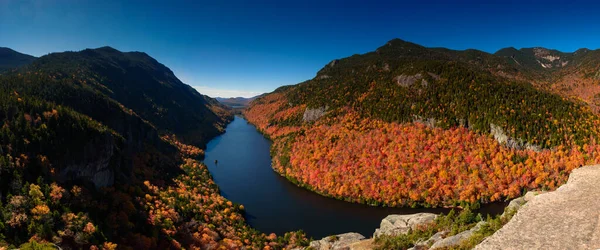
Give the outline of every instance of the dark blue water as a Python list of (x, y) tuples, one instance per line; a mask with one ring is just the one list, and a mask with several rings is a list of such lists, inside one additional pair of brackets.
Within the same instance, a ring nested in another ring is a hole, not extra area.
[[(449, 211), (445, 209), (382, 208), (350, 203), (324, 197), (294, 185), (271, 169), (270, 142), (257, 131), (254, 126), (241, 117), (236, 117), (226, 128), (227, 132), (209, 142), (207, 146), (205, 162), (219, 187), (223, 196), (234, 202), (242, 204), (246, 207), (246, 217), (249, 224), (253, 227), (267, 234), (273, 232), (279, 235), (289, 231), (303, 230), (311, 237), (318, 239), (330, 235), (351, 232), (357, 232), (367, 237), (371, 237), (375, 229), (379, 227), (380, 221), (389, 214), (408, 214), (422, 212), (440, 213)], [(482, 209), (482, 213), (497, 213), (503, 211), (503, 204), (491, 204)]]

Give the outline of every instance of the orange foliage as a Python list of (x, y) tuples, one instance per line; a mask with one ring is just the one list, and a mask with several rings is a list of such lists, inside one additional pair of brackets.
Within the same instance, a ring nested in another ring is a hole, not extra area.
[[(324, 195), (357, 202), (391, 206), (412, 206), (416, 205), (451, 206), (464, 202), (492, 202), (521, 195), (523, 189), (553, 189), (567, 180), (570, 171), (582, 165), (600, 162), (600, 147), (594, 141), (581, 147), (575, 146), (563, 146), (539, 152), (512, 149), (502, 146), (490, 136), (475, 133), (465, 128), (440, 129), (428, 127), (419, 123), (398, 124), (357, 117), (356, 113), (350, 111), (345, 115), (336, 119), (322, 121), (312, 126), (305, 126), (305, 131), (291, 140), (275, 140), (274, 146), (276, 153), (272, 164), (276, 171), (306, 187)], [(270, 126), (265, 131), (272, 131)]]
[(178, 140), (177, 139), (175, 135), (165, 135), (161, 137), (163, 140), (168, 142), (178, 148), (183, 157), (190, 157), (195, 158), (204, 156), (204, 151), (201, 149), (195, 146), (182, 143)]
[(148, 181), (144, 181), (146, 195), (141, 201), (143, 206), (148, 212), (148, 223), (160, 228), (162, 233), (170, 238), (177, 239), (170, 242), (171, 246), (177, 248), (184, 246), (191, 249), (260, 249), (266, 244), (275, 244), (279, 250), (283, 247), (290, 248), (296, 246), (294, 239), (304, 239), (303, 235), (292, 233), (290, 239), (285, 245), (280, 245), (283, 239), (279, 239), (273, 234), (269, 237), (249, 227), (240, 213), (243, 207), (235, 204), (219, 195), (218, 188), (211, 178), (206, 166), (194, 160), (188, 158), (181, 167), (186, 173), (174, 179), (174, 185), (161, 188), (152, 184)]
[(273, 139), (279, 137), (295, 132), (299, 131), (301, 127), (297, 126), (274, 126), (274, 124), (288, 121), (294, 119), (299, 119), (306, 108), (306, 105), (301, 105), (289, 108), (287, 106), (287, 102), (284, 95), (281, 93), (273, 93), (253, 102), (251, 109), (247, 109), (244, 113), (245, 117), (256, 126), (261, 131), (265, 133)]

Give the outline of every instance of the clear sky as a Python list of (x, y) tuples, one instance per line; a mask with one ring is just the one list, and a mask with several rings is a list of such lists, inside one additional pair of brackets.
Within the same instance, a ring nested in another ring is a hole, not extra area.
[(295, 84), (313, 77), (322, 66), (334, 59), (372, 51), (395, 37), (430, 47), (443, 47), (458, 49), (474, 48), (489, 52), (511, 46), (518, 48), (540, 46), (571, 52), (582, 47), (595, 49), (600, 47), (600, 5), (571, 1), (559, 4), (545, 2), (505, 1), (501, 3), (454, 1), (433, 2), (369, 1), (323, 1), (304, 0), (248, 1), (226, 0), (198, 1), (119, 1), (107, 0), (97, 1), (75, 0), (0, 0), (0, 47), (9, 47), (21, 52), (37, 56), (53, 52), (110, 46), (123, 51), (144, 51), (173, 70), (182, 81), (213, 97), (250, 96), (271, 91), (282, 85)]

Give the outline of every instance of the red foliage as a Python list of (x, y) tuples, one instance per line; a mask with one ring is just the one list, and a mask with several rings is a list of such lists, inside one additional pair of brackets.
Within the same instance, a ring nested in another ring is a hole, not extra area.
[[(356, 202), (394, 206), (430, 205), (437, 206), (452, 206), (464, 202), (492, 202), (521, 195), (523, 189), (553, 189), (566, 181), (571, 170), (582, 165), (600, 162), (600, 147), (594, 142), (582, 146), (562, 146), (540, 152), (510, 149), (501, 145), (490, 136), (476, 133), (464, 128), (443, 129), (431, 128), (419, 123), (397, 124), (359, 117), (355, 112), (348, 111), (347, 115), (301, 127), (304, 131), (290, 140), (276, 139), (273, 146), (276, 152), (273, 161), (273, 168), (281, 174), (296, 181), (301, 185), (325, 195)], [(296, 127), (279, 127), (259, 125), (268, 136), (286, 129), (301, 130)], [(247, 112), (250, 122), (262, 121), (253, 115), (254, 108)]]

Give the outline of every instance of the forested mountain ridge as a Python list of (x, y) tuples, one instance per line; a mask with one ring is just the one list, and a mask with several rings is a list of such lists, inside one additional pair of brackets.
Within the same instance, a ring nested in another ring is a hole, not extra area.
[(0, 47), (0, 74), (7, 71), (13, 70), (21, 66), (26, 65), (34, 61), (36, 57), (17, 52), (9, 48)]
[(73, 52), (54, 53), (41, 57), (30, 64), (0, 75), (0, 249), (17, 247), (29, 241), (55, 244), (65, 249), (145, 249), (242, 247), (293, 246), (306, 240), (302, 234), (288, 234), (286, 238), (263, 234), (249, 227), (242, 216), (243, 207), (232, 203), (221, 196), (206, 167), (197, 160), (203, 157), (203, 148), (208, 140), (224, 131), (224, 127), (233, 117), (230, 109), (179, 81), (169, 69), (144, 53), (138, 52), (123, 53), (108, 47)]
[(131, 52), (123, 53), (108, 46), (96, 49), (89, 49), (77, 52), (52, 53), (39, 59), (23, 70), (27, 72), (52, 72), (57, 79), (70, 78), (74, 86), (92, 90), (101, 93), (105, 96), (121, 104), (152, 124), (162, 133), (172, 133), (178, 136), (183, 142), (203, 147), (208, 139), (219, 133), (218, 129), (223, 129), (227, 121), (220, 116), (224, 107), (212, 98), (202, 95), (190, 86), (183, 83), (174, 75), (172, 71), (143, 52)]
[[(429, 48), (396, 39), (372, 52), (332, 61), (320, 70), (315, 78), (296, 85), (283, 87), (254, 101), (245, 112), (246, 118), (273, 139), (274, 169), (294, 182), (325, 195), (351, 201), (392, 206), (422, 205), (427, 206), (455, 205), (465, 202), (487, 202), (516, 197), (524, 190), (532, 188), (553, 188), (564, 182), (569, 171), (582, 164), (597, 162), (596, 143), (599, 120), (588, 101), (555, 88), (552, 79), (565, 79), (564, 75), (593, 72), (600, 64), (592, 63), (591, 51), (578, 55), (538, 49), (502, 50), (495, 55), (475, 50), (456, 51), (442, 48)], [(593, 81), (593, 76), (585, 73), (580, 78)], [(587, 66), (575, 72), (570, 65)]]
[[(49, 102), (70, 108), (74, 111), (88, 116), (114, 131), (125, 142), (120, 149), (127, 158), (121, 168), (130, 169), (133, 155), (146, 151), (149, 145), (162, 153), (172, 154), (177, 151), (159, 137), (174, 134), (179, 140), (192, 142), (201, 147), (212, 137), (222, 132), (225, 124), (231, 117), (226, 108), (214, 100), (202, 95), (187, 85), (180, 82), (169, 69), (144, 53), (135, 52), (123, 53), (108, 47), (104, 47), (94, 50), (90, 49), (78, 52), (53, 53), (42, 57), (29, 65), (3, 75), (0, 79), (4, 92), (18, 95), (20, 99), (31, 98), (38, 102)], [(97, 180), (91, 177), (97, 186), (112, 185), (112, 179)], [(95, 174), (80, 170), (74, 172), (90, 177)], [(65, 173), (59, 172), (62, 176), (72, 171), (66, 167)], [(122, 175), (128, 176), (131, 170), (126, 170)], [(106, 161), (103, 165), (116, 166)], [(68, 150), (75, 150), (80, 148), (64, 148)]]

